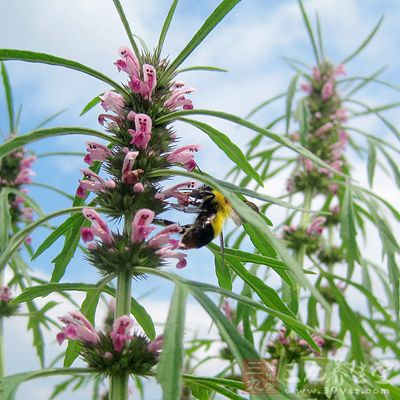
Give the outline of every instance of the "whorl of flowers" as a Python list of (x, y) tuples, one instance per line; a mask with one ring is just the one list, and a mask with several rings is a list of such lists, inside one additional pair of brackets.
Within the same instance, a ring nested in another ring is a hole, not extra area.
[[(182, 82), (174, 80), (174, 75), (166, 76), (167, 62), (144, 53), (142, 66), (135, 55), (129, 48), (124, 47), (119, 50), (120, 58), (114, 63), (119, 71), (127, 74), (129, 80), (123, 86), (124, 92), (109, 91), (100, 96), (102, 106), (105, 112), (99, 115), (99, 122), (112, 136), (112, 144), (108, 146), (94, 142), (86, 142), (87, 153), (84, 160), (90, 167), (81, 170), (83, 176), (77, 190), (77, 197), (86, 198), (90, 192), (95, 194), (94, 203), (104, 208), (109, 216), (115, 218), (124, 217), (133, 223), (121, 233), (112, 233), (106, 224), (95, 211), (88, 209), (83, 210), (84, 216), (91, 221), (91, 227), (84, 227), (81, 232), (82, 239), (88, 243), (89, 259), (97, 268), (106, 273), (117, 272), (123, 269), (129, 269), (134, 276), (134, 266), (159, 267), (165, 258), (178, 258), (177, 268), (183, 268), (186, 264), (185, 255), (176, 251), (180, 243), (169, 235), (182, 232), (178, 225), (170, 225), (148, 240), (148, 235), (155, 227), (149, 225), (156, 216), (168, 208), (167, 198), (175, 198), (179, 204), (188, 203), (189, 198), (183, 189), (192, 187), (196, 184), (186, 182), (173, 188), (163, 190), (160, 184), (161, 179), (150, 175), (154, 170), (169, 168), (175, 165), (190, 171), (196, 167), (194, 156), (201, 146), (195, 144), (176, 146), (177, 139), (174, 131), (165, 124), (157, 123), (158, 119), (178, 109), (193, 109), (192, 101), (185, 96), (194, 91)], [(103, 178), (99, 171), (101, 163), (109, 177)]]
[(124, 315), (116, 319), (112, 325), (112, 330), (107, 329), (105, 332), (97, 332), (93, 326), (81, 312), (73, 311), (66, 315), (58, 318), (64, 325), (61, 331), (57, 336), (57, 342), (61, 345), (66, 339), (79, 341), (82, 346), (80, 353), (81, 357), (86, 361), (89, 367), (93, 368), (98, 372), (107, 376), (114, 376), (126, 373), (147, 376), (151, 370), (157, 363), (163, 342), (163, 336), (158, 336), (152, 342), (144, 335), (135, 332), (131, 333), (134, 322), (129, 316)]
[[(36, 160), (36, 156), (32, 155), (27, 155), (24, 149), (21, 148), (2, 158), (2, 161), (0, 165), (0, 190), (3, 188), (11, 188), (19, 190), (23, 194), (28, 194), (28, 189), (24, 188), (25, 185), (29, 185), (32, 181), (32, 177), (36, 174), (31, 169), (32, 165)], [(25, 207), (25, 200), (23, 196), (19, 196), (14, 193), (10, 193), (9, 197), (11, 209), (11, 217), (13, 222), (26, 221), (31, 221), (33, 217), (33, 209), (29, 207)], [(30, 243), (30, 238), (28, 238), (26, 242)]]
[[(309, 117), (307, 121), (308, 126), (304, 146), (321, 159), (338, 171), (346, 169), (346, 161), (343, 154), (348, 140), (348, 134), (341, 126), (347, 119), (347, 112), (342, 106), (342, 101), (336, 89), (337, 84), (336, 80), (337, 76), (345, 74), (343, 64), (335, 68), (331, 63), (326, 61), (318, 67), (314, 67), (308, 82), (301, 85), (302, 90), (308, 94), (305, 100), (309, 113)], [(329, 193), (336, 194), (338, 187), (331, 180), (333, 173), (327, 169), (314, 165), (310, 160), (299, 157), (298, 163), (301, 168), (287, 183), (287, 190), (292, 191), (303, 191), (310, 188), (319, 193)], [(295, 141), (300, 141), (300, 134), (296, 132), (290, 136)]]
[(18, 307), (18, 305), (13, 305), (15, 304), (10, 303), (12, 299), (12, 293), (9, 287), (7, 286), (0, 286), (0, 317), (9, 317), (13, 315), (17, 311)]
[[(267, 344), (267, 350), (270, 355), (272, 359), (278, 359), (284, 355), (289, 363), (290, 363), (303, 357), (313, 354), (319, 356), (320, 354), (313, 349), (304, 339), (299, 339), (297, 336), (289, 335), (286, 328), (282, 327), (279, 331), (279, 334)], [(321, 350), (324, 348), (326, 343), (324, 338), (316, 334), (315, 333), (312, 337), (314, 341)]]

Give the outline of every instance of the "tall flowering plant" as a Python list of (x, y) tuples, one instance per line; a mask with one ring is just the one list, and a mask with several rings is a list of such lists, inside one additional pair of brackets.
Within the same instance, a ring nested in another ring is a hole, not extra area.
[[(305, 343), (293, 334), (265, 319), (260, 347), (266, 352), (266, 357), (273, 361), (274, 373), (281, 385), (290, 385), (290, 377), (297, 373), (296, 387), (308, 398), (323, 398), (348, 390), (367, 390), (372, 387), (381, 394), (386, 386), (389, 397), (397, 390), (382, 377), (388, 378), (380, 367), (380, 356), (383, 351), (391, 361), (398, 362), (397, 351), (387, 343), (396, 337), (395, 329), (386, 329), (390, 321), (399, 319), (399, 286), (397, 256), (399, 247), (387, 217), (398, 223), (399, 215), (389, 201), (373, 191), (374, 176), (379, 167), (391, 169), (396, 181), (397, 167), (392, 154), (398, 150), (389, 135), (398, 136), (396, 127), (382, 115), (381, 111), (397, 107), (398, 103), (374, 107), (365, 104), (356, 96), (362, 88), (375, 84), (398, 90), (395, 86), (378, 78), (376, 72), (367, 77), (349, 77), (347, 63), (360, 53), (377, 32), (382, 20), (374, 28), (372, 32), (352, 54), (336, 65), (329, 61), (324, 52), (319, 18), (315, 34), (302, 2), (298, 2), (310, 37), (316, 64), (311, 70), (306, 70), (302, 62), (290, 59), (289, 64), (296, 72), (287, 91), (264, 102), (250, 113), (249, 118), (273, 102), (283, 98), (286, 102), (286, 114), (267, 125), (275, 128), (283, 119), (287, 137), (295, 143), (299, 143), (330, 165), (331, 169), (315, 164), (308, 156), (291, 157), (282, 147), (267, 141), (260, 135), (253, 138), (248, 146), (247, 156), (262, 172), (262, 177), (266, 180), (276, 177), (286, 181), (286, 193), (281, 198), (290, 198), (293, 203), (302, 202), (304, 209), (318, 207), (327, 214), (313, 217), (307, 212), (293, 212), (286, 215), (276, 231), (302, 266), (312, 269), (316, 274), (314, 283), (331, 307), (322, 312), (315, 297), (301, 297), (299, 288), (288, 287), (287, 282), (282, 281), (282, 294), (290, 307), (319, 332), (320, 338), (314, 337), (322, 349), (317, 359), (320, 369), (318, 376), (311, 378), (308, 373), (312, 368), (311, 358)], [(357, 118), (365, 115), (378, 117), (390, 138), (382, 138), (381, 134), (367, 131), (359, 125)], [(372, 261), (368, 255), (368, 242), (361, 244), (361, 234), (367, 240), (373, 229), (377, 230), (380, 241), (372, 244), (381, 248), (384, 261)], [(359, 184), (357, 175), (353, 175), (355, 155), (361, 155), (367, 163), (368, 188)], [(379, 371), (377, 373), (363, 374), (364, 382), (353, 379), (353, 383), (338, 383), (338, 373), (354, 377), (359, 373), (359, 368)], [(353, 302), (355, 296), (365, 298), (368, 306), (363, 308)], [(235, 246), (244, 246), (243, 237), (239, 236), (235, 241)], [(284, 178), (282, 171), (292, 168), (289, 178)], [(386, 162), (386, 166), (377, 159), (378, 152)], [(245, 176), (240, 184), (249, 184)], [(379, 281), (387, 288), (382, 292)], [(332, 169), (344, 174), (339, 177)], [(236, 167), (230, 172), (239, 174)], [(383, 323), (376, 323), (376, 318), (380, 318)], [(333, 389), (332, 380), (338, 384)], [(267, 204), (262, 210), (270, 209)]]
[[(79, 310), (73, 310), (59, 319), (61, 326), (56, 338), (62, 346), (68, 339), (63, 368), (47, 369), (23, 375), (30, 379), (41, 376), (94, 374), (109, 379), (110, 399), (127, 399), (129, 376), (156, 376), (162, 387), (164, 399), (179, 399), (183, 383), (195, 393), (199, 386), (208, 391), (231, 395), (238, 388), (236, 380), (218, 377), (197, 377), (183, 373), (183, 358), (186, 302), (189, 293), (195, 298), (214, 321), (237, 366), (243, 371), (246, 360), (259, 359), (259, 353), (254, 347), (248, 327), (249, 314), (244, 324), (245, 337), (235, 328), (233, 319), (226, 316), (205, 292), (212, 292), (235, 298), (247, 310), (257, 311), (279, 320), (306, 342), (306, 352), (320, 352), (322, 344), (311, 328), (298, 319), (295, 305), (299, 286), (309, 289), (325, 308), (329, 309), (329, 304), (304, 273), (302, 257), (294, 257), (270, 229), (271, 221), (244, 199), (244, 195), (287, 208), (314, 214), (308, 205), (299, 207), (278, 199), (201, 174), (197, 166), (196, 154), (200, 148), (196, 143), (184, 146), (178, 145), (178, 135), (172, 124), (177, 120), (191, 125), (208, 135), (247, 178), (261, 185), (264, 179), (229, 137), (212, 126), (190, 118), (195, 115), (206, 115), (223, 119), (246, 127), (305, 158), (337, 178), (344, 175), (327, 158), (321, 158), (304, 146), (229, 113), (210, 110), (199, 110), (193, 106), (191, 94), (194, 90), (178, 79), (178, 68), (202, 41), (236, 4), (239, 0), (223, 0), (177, 57), (172, 60), (161, 57), (163, 44), (178, 2), (173, 1), (154, 51), (140, 51), (119, 0), (113, 0), (129, 39), (130, 47), (121, 47), (115, 65), (124, 77), (122, 85), (101, 73), (80, 63), (46, 54), (22, 50), (0, 49), (0, 58), (52, 64), (78, 70), (104, 82), (112, 88), (89, 103), (84, 112), (100, 102), (102, 110), (97, 120), (106, 131), (77, 127), (61, 127), (37, 130), (18, 140), (12, 139), (0, 148), (0, 158), (13, 152), (21, 142), (28, 143), (51, 136), (77, 134), (95, 137), (87, 141), (84, 161), (88, 166), (82, 169), (72, 207), (46, 215), (26, 227), (22, 233), (11, 240), (0, 259), (0, 267), (6, 264), (24, 238), (38, 226), (57, 216), (72, 214), (53, 231), (35, 251), (33, 258), (38, 257), (60, 238), (64, 240), (62, 249), (55, 259), (51, 282), (27, 289), (16, 299), (17, 303), (63, 290), (82, 291), (87, 295)], [(172, 209), (182, 211), (194, 210), (198, 214), (194, 223), (215, 221), (210, 241), (220, 231), (224, 221), (234, 209), (236, 220), (244, 226), (243, 236), (247, 234), (262, 254), (228, 248), (222, 249), (195, 235), (194, 225), (181, 226), (178, 217), (173, 221), (165, 220), (162, 212)], [(151, 317), (131, 294), (131, 280), (154, 274), (173, 282), (175, 289), (163, 334), (157, 336)], [(201, 246), (204, 240), (215, 257), (215, 268), (219, 287), (187, 279), (162, 269), (171, 258), (178, 269), (186, 266), (186, 251)], [(80, 242), (86, 244), (85, 258), (103, 275), (97, 284), (60, 282)], [(278, 274), (293, 293), (293, 306), (285, 303), (277, 291), (244, 265), (250, 261), (265, 265)], [(101, 292), (115, 297), (115, 309), (112, 328), (100, 330), (94, 325), (97, 306)], [(260, 301), (253, 300), (247, 291), (237, 295), (233, 290), (233, 280), (238, 278), (259, 297)], [(203, 200), (198, 194), (201, 187), (214, 201), (211, 216), (205, 219)], [(21, 381), (14, 376), (1, 381), (0, 390), (10, 385), (15, 389)], [(69, 368), (79, 355), (87, 363), (86, 368)], [(165, 183), (165, 177), (183, 176), (186, 180), (175, 184)], [(317, 217), (309, 231), (317, 235), (321, 224)], [(186, 239), (188, 230), (194, 238), (190, 245)], [(116, 279), (116, 289), (111, 285)]]

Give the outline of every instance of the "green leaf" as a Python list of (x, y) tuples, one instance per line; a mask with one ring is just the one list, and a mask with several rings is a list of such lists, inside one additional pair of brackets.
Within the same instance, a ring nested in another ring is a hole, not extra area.
[(13, 99), (11, 86), (8, 74), (4, 63), (2, 61), (1, 66), (1, 71), (6, 98), (7, 107), (9, 120), (9, 129), (10, 133), (16, 133), (15, 124)]
[(321, 56), (321, 59), (324, 60), (325, 58), (324, 52), (323, 37), (322, 32), (321, 25), (318, 13), (315, 13), (317, 29), (317, 33), (318, 41), (319, 52)]
[(157, 53), (158, 58), (160, 57), (165, 40), (168, 31), (175, 12), (178, 2), (178, 0), (173, 0), (173, 1), (170, 8), (166, 18), (165, 18), (163, 26), (159, 37), (156, 55)]
[(375, 35), (380, 27), (380, 26), (383, 21), (383, 15), (379, 20), (378, 22), (371, 32), (367, 37), (360, 45), (357, 49), (342, 61), (341, 60), (341, 64), (343, 64), (347, 63), (355, 57), (365, 48)]
[(351, 186), (346, 184), (345, 194), (341, 208), (340, 218), (341, 226), (340, 235), (341, 233), (342, 242), (346, 248), (346, 258), (349, 265), (348, 274), (347, 278), (350, 279), (352, 272), (354, 268), (354, 262), (359, 260), (359, 254), (356, 237), (357, 235), (357, 230), (355, 225), (355, 221), (353, 201)]
[(183, 360), (184, 355), (183, 340), (185, 325), (185, 313), (187, 297), (187, 291), (184, 286), (178, 284), (175, 288), (174, 294), (172, 299), (164, 333), (163, 348), (160, 359), (157, 372), (157, 377), (162, 387), (164, 400), (177, 399), (181, 396)]
[(400, 171), (398, 166), (396, 162), (391, 158), (390, 154), (383, 149), (381, 149), (381, 151), (385, 157), (393, 173), (397, 187), (400, 188)]
[(200, 71), (219, 72), (228, 72), (228, 70), (223, 68), (210, 66), (194, 66), (185, 68), (182, 69), (176, 70), (176, 74), (193, 71)]
[[(381, 74), (386, 68), (387, 67), (382, 67), (367, 77), (365, 78), (358, 78), (356, 77), (352, 79), (357, 80), (361, 80), (361, 82), (349, 91), (344, 97), (346, 98), (351, 96), (358, 92), (360, 90), (371, 82), (375, 82), (376, 80), (375, 78)], [(351, 81), (352, 78), (348, 79), (343, 79), (341, 82)]]
[(296, 92), (297, 83), (299, 76), (297, 73), (292, 79), (290, 82), (287, 92), (286, 97), (286, 103), (285, 132), (287, 136), (289, 132), (290, 122), (292, 115), (292, 105), (294, 96)]
[(100, 95), (101, 97), (104, 93), (104, 92), (99, 95), (95, 97), (90, 101), (85, 106), (80, 114), (80, 116), (83, 116), (85, 114), (90, 110), (95, 107), (95, 106), (101, 102)]
[(287, 96), (287, 92), (286, 92), (279, 94), (263, 102), (250, 111), (245, 117), (245, 119), (249, 119), (251, 117), (257, 112), (268, 105), (282, 98), (283, 97)]
[(80, 230), (81, 224), (75, 223), (74, 227), (69, 233), (64, 243), (62, 250), (52, 261), (55, 265), (52, 274), (51, 278), (51, 282), (59, 282), (64, 275), (67, 267), (74, 256), (80, 240)]
[(32, 257), (32, 261), (40, 255), (48, 248), (59, 238), (64, 234), (73, 228), (73, 227), (78, 220), (80, 220), (80, 223), (83, 223), (85, 217), (81, 214), (74, 214), (69, 217), (52, 232), (41, 244), (38, 248), (35, 253)]
[(47, 124), (55, 119), (66, 111), (68, 110), (64, 109), (63, 109), (46, 118), (46, 119), (41, 122), (34, 128), (35, 130), (41, 128)]
[(241, 1), (239, 0), (223, 0), (210, 16), (207, 19), (202, 26), (196, 33), (190, 41), (181, 52), (170, 65), (166, 71), (164, 75), (168, 76), (174, 72), (183, 62), (197, 47), (208, 35), (229, 12)]
[(18, 389), (20, 385), (30, 380), (39, 378), (43, 377), (56, 376), (83, 374), (93, 373), (95, 370), (88, 368), (55, 368), (53, 369), (43, 369), (36, 371), (26, 372), (7, 376), (0, 379), (0, 396), (2, 400), (14, 400)]
[(127, 19), (122, 6), (119, 0), (113, 0), (115, 8), (116, 8), (120, 17), (122, 23), (126, 32), (133, 50), (140, 63), (141, 63), (141, 54), (137, 45), (135, 41), (134, 37)]
[(369, 141), (368, 142), (368, 156), (367, 169), (369, 186), (372, 188), (376, 164), (376, 154), (375, 145)]
[(307, 144), (307, 135), (309, 131), (309, 119), (310, 113), (305, 99), (301, 99), (299, 103), (300, 125), (300, 143), (304, 148)]
[(301, 10), (302, 16), (311, 42), (315, 58), (318, 65), (320, 64), (320, 59), (316, 42), (311, 25), (304, 7), (302, 0), (298, 0), (299, 5)]
[(0, 193), (0, 222), (1, 220), (0, 227), (0, 252), (2, 252), (6, 247), (8, 243), (11, 227), (10, 203), (9, 202), (9, 191), (4, 186)]
[[(361, 345), (361, 337), (365, 332), (360, 323), (358, 317), (352, 310), (349, 306), (341, 291), (337, 287), (334, 281), (328, 278), (329, 285), (337, 301), (339, 306), (342, 323), (346, 325), (346, 328), (350, 330), (351, 336), (351, 345), (352, 355), (356, 360), (360, 361), (364, 361), (364, 352)], [(367, 338), (368, 336), (366, 333), (365, 335)]]
[(47, 64), (64, 67), (82, 72), (89, 75), (94, 77), (106, 83), (124, 94), (125, 90), (121, 86), (109, 78), (105, 75), (85, 65), (80, 63), (55, 56), (43, 53), (34, 52), (25, 50), (5, 49), (0, 49), (0, 60), (16, 60), (28, 62), (35, 62)]
[(26, 145), (32, 142), (42, 139), (50, 137), (54, 137), (66, 135), (84, 135), (98, 137), (113, 143), (114, 139), (110, 137), (110, 136), (98, 131), (86, 128), (76, 127), (58, 127), (56, 128), (51, 128), (39, 129), (31, 132), (27, 134), (21, 136), (17, 136), (11, 139), (0, 145), (0, 158), (1, 158), (11, 153), (17, 149)]
[(239, 167), (249, 176), (253, 178), (256, 182), (263, 186), (263, 180), (248, 161), (238, 146), (231, 141), (228, 136), (209, 125), (202, 122), (197, 121), (185, 118), (182, 118), (182, 122), (183, 121), (192, 125), (196, 127), (208, 135), (213, 142)]
[(173, 112), (161, 117), (155, 121), (156, 124), (163, 124), (190, 115), (206, 115), (215, 117), (230, 121), (260, 133), (264, 136), (269, 138), (278, 143), (279, 143), (314, 162), (318, 165), (327, 169), (335, 174), (343, 177), (347, 177), (333, 168), (327, 163), (322, 160), (309, 150), (293, 143), (289, 138), (274, 133), (266, 129), (260, 127), (250, 122), (235, 115), (219, 111), (197, 109), (193, 110), (186, 110)]
[(31, 182), (30, 185), (33, 186), (44, 188), (59, 194), (64, 197), (70, 200), (74, 200), (74, 196), (70, 195), (64, 191), (53, 186), (38, 182)]
[(71, 213), (80, 213), (84, 207), (73, 207), (71, 208), (63, 209), (49, 214), (44, 217), (40, 218), (26, 226), (24, 229), (22, 229), (12, 237), (7, 248), (0, 256), (0, 271), (4, 268), (7, 263), (14, 253), (16, 251), (17, 251), (25, 239), (35, 228), (40, 226), (47, 221), (58, 216), (67, 214)]
[(228, 290), (232, 290), (232, 277), (230, 273), (229, 269), (226, 264), (222, 262), (222, 256), (219, 254), (214, 253), (215, 263), (215, 270), (219, 286), (223, 288)]

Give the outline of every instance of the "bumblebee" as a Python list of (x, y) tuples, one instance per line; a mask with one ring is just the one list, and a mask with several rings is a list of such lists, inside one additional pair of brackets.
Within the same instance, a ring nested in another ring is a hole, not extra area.
[[(193, 190), (189, 193), (190, 203), (188, 207), (174, 207), (185, 212), (198, 214), (193, 224), (186, 225), (182, 226), (183, 230), (183, 235), (181, 241), (182, 246), (186, 249), (200, 248), (208, 244), (219, 235), (221, 239), (221, 244), (223, 248), (222, 228), (227, 219), (230, 218), (234, 221), (236, 225), (241, 225), (242, 221), (232, 208), (228, 200), (218, 191), (208, 186), (204, 185), (198, 188)], [(258, 212), (257, 206), (253, 203), (246, 201), (248, 205)]]

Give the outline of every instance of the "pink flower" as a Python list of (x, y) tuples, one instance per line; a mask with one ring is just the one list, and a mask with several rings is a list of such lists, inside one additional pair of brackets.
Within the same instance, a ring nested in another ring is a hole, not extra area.
[(132, 223), (132, 230), (131, 241), (134, 243), (139, 243), (146, 239), (151, 232), (156, 228), (149, 226), (153, 220), (155, 215), (154, 211), (147, 209), (140, 209), (135, 215), (134, 219)]
[[(115, 116), (111, 114), (100, 114), (98, 117), (99, 124), (100, 123), (103, 127), (106, 123), (106, 127), (109, 131), (110, 130), (118, 128), (118, 126), (122, 121), (123, 120), (119, 117)], [(106, 121), (109, 120), (111, 121)]]
[(284, 345), (286, 346), (289, 345), (289, 340), (286, 336), (286, 331), (287, 331), (285, 327), (281, 327), (283, 328), (280, 328), (280, 333), (278, 337), (279, 342)]
[(169, 162), (173, 163), (182, 164), (184, 168), (188, 171), (192, 171), (196, 166), (194, 159), (194, 153), (200, 149), (200, 145), (193, 144), (195, 145), (187, 145), (177, 149), (168, 154), (166, 158)]
[(334, 125), (330, 122), (327, 122), (318, 129), (315, 134), (318, 136), (322, 136), (331, 129), (332, 129)]
[(4, 302), (8, 302), (10, 301), (12, 297), (12, 293), (8, 286), (0, 286), (0, 301)]
[[(170, 237), (171, 234), (180, 233), (182, 232), (182, 228), (177, 224), (172, 224), (163, 229), (147, 242), (149, 246), (155, 249), (155, 253), (160, 259), (175, 258), (179, 259), (176, 268), (183, 268), (187, 265), (186, 258), (186, 254), (175, 251), (180, 245), (180, 241), (175, 240)], [(135, 215), (132, 225), (132, 234), (131, 239), (132, 243), (139, 243), (145, 240), (156, 227), (150, 226), (150, 225), (154, 218), (154, 211), (147, 209), (140, 209)]]
[(321, 75), (320, 71), (318, 67), (313, 67), (312, 72), (312, 77), (316, 80), (318, 81), (321, 80)]
[(226, 299), (224, 299), (222, 309), (226, 317), (229, 321), (232, 321), (232, 315), (233, 315), (231, 307), (229, 301)]
[(94, 240), (94, 236), (93, 229), (90, 227), (84, 227), (82, 228), (81, 229), (81, 236), (82, 240), (86, 243), (87, 242), (91, 242)]
[(95, 142), (86, 142), (86, 149), (88, 153), (84, 158), (84, 162), (85, 162), (90, 165), (95, 161), (104, 161), (109, 157), (113, 154), (112, 153), (110, 149), (103, 145)]
[(148, 64), (143, 64), (143, 81), (137, 76), (132, 76), (128, 84), (132, 91), (141, 95), (145, 100), (151, 100), (152, 93), (156, 86), (157, 82), (156, 75), (156, 71), (153, 66)]
[(135, 114), (135, 130), (129, 128), (128, 131), (132, 137), (131, 144), (135, 144), (139, 148), (147, 148), (148, 143), (151, 139), (152, 121), (148, 115), (144, 114)]
[(152, 341), (151, 341), (147, 347), (148, 351), (156, 353), (160, 351), (162, 349), (164, 337), (163, 335), (159, 335)]
[[(85, 217), (92, 222), (92, 231), (93, 235), (99, 237), (103, 243), (108, 245), (112, 243), (112, 236), (110, 231), (107, 225), (104, 221), (95, 210), (87, 208), (83, 208), (82, 212)], [(86, 233), (86, 238), (90, 237)]]
[(133, 325), (133, 320), (127, 315), (123, 315), (114, 321), (113, 326), (113, 330), (110, 334), (113, 343), (114, 351), (121, 352), (126, 342), (132, 339), (132, 336), (128, 333)]
[(120, 94), (110, 91), (106, 91), (103, 96), (99, 96), (102, 101), (101, 104), (105, 111), (109, 111), (110, 110), (117, 114), (118, 115), (123, 117), (124, 113), (125, 102), (123, 98)]
[(18, 174), (15, 180), (15, 184), (18, 185), (24, 184), (28, 184), (32, 183), (32, 181), (31, 177), (36, 175), (35, 174), (30, 168), (22, 168)]
[(33, 240), (31, 236), (27, 236), (29, 237), (26, 237), (24, 241), (28, 246), (31, 245)]
[(301, 90), (308, 94), (311, 94), (312, 90), (312, 85), (308, 83), (302, 83), (300, 86)]
[[(187, 181), (182, 183), (181, 183), (174, 186), (166, 189), (163, 191), (155, 195), (155, 199), (164, 201), (165, 199), (172, 198), (176, 198), (179, 205), (189, 205), (189, 195), (190, 191), (196, 187), (197, 183), (194, 181)], [(180, 191), (185, 189), (185, 192)]]
[(33, 155), (22, 160), (21, 165), (20, 163), (20, 168), (22, 169), (26, 168), (30, 168), (37, 159), (37, 157)]
[(306, 233), (309, 235), (321, 235), (324, 229), (324, 228), (323, 224), (326, 222), (326, 218), (321, 216), (322, 217), (317, 217), (306, 230)]
[(80, 184), (77, 190), (77, 196), (82, 198), (86, 197), (86, 192), (89, 191), (96, 193), (103, 191), (107, 189), (113, 189), (117, 186), (113, 180), (108, 180), (106, 181), (98, 175), (89, 169), (83, 169), (80, 171), (84, 174), (84, 179), (79, 181)]
[(326, 82), (322, 88), (321, 95), (323, 101), (326, 101), (332, 97), (334, 90), (334, 86), (332, 81), (330, 80), (327, 82)]
[(118, 69), (118, 71), (122, 71), (121, 70), (125, 72), (130, 76), (138, 77), (139, 71), (139, 63), (136, 57), (132, 51), (132, 50), (127, 47), (122, 47), (119, 49), (119, 53), (122, 58), (123, 59), (118, 59), (115, 63)]
[(348, 120), (347, 111), (345, 109), (341, 108), (340, 108), (336, 110), (334, 117), (337, 121), (342, 122), (346, 122)]
[(310, 173), (312, 171), (313, 167), (312, 161), (308, 159), (304, 159), (304, 166), (307, 172)]
[(335, 73), (333, 74), (337, 76), (340, 75), (345, 75), (346, 73), (344, 64), (339, 64), (335, 69), (333, 73)]
[(333, 194), (336, 194), (338, 190), (339, 186), (337, 184), (333, 183), (331, 184), (329, 184), (328, 187), (329, 191)]
[(139, 182), (133, 185), (133, 191), (137, 193), (145, 191), (144, 190), (144, 185), (140, 182)]
[(139, 153), (138, 151), (134, 152), (130, 151), (128, 151), (124, 159), (122, 170), (122, 182), (129, 185), (135, 185), (137, 182), (138, 184), (139, 176), (145, 171), (141, 169), (132, 170), (135, 161)]
[(61, 345), (65, 339), (79, 340), (79, 341), (91, 343), (95, 344), (99, 341), (99, 337), (91, 323), (89, 322), (83, 314), (77, 311), (76, 311), (68, 313), (70, 314), (58, 318), (60, 322), (64, 323), (66, 326), (62, 328), (61, 332), (57, 334), (57, 342)]
[(185, 95), (191, 93), (196, 90), (194, 88), (186, 87), (182, 87), (182, 85), (174, 86), (172, 88), (172, 93), (170, 97), (165, 101), (164, 106), (171, 110), (175, 110), (181, 107), (185, 110), (193, 109), (193, 105), (191, 100), (186, 98)]
[(21, 212), (23, 217), (24, 218), (29, 221), (32, 221), (33, 219), (33, 209), (31, 208), (24, 208), (20, 210), (22, 211)]

